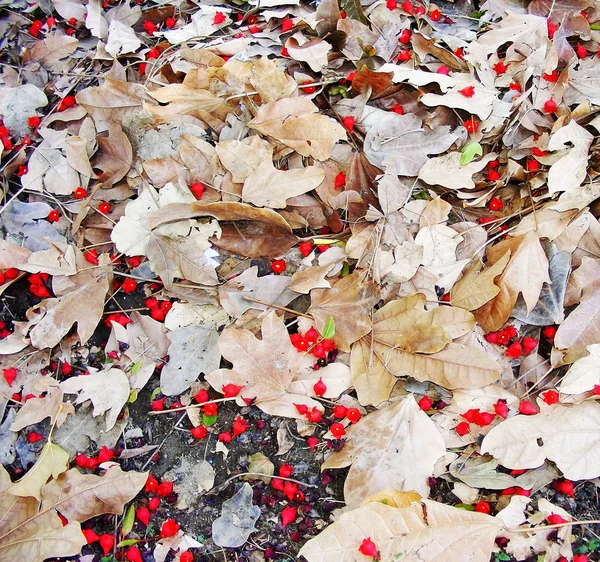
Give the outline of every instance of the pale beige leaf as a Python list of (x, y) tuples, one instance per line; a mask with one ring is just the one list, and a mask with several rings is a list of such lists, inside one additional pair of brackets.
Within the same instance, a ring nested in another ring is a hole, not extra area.
[(250, 174), (263, 162), (272, 158), (273, 149), (272, 145), (257, 135), (254, 135), (241, 141), (235, 140), (225, 140), (218, 143), (215, 148), (217, 154), (221, 163), (232, 175), (232, 181), (239, 183), (243, 183)]
[(580, 303), (559, 327), (556, 333), (554, 343), (555, 348), (566, 351), (566, 355), (562, 358), (561, 364), (567, 364), (587, 355), (587, 346), (600, 341), (600, 290), (594, 286), (584, 291)]
[(57, 510), (70, 521), (83, 522), (93, 517), (103, 514), (122, 514), (126, 504), (132, 501), (145, 484), (148, 474), (134, 471), (123, 472), (119, 465), (113, 465), (101, 476), (90, 474), (84, 474), (74, 468), (64, 473), (44, 486), (42, 490), (42, 510), (52, 508)]
[(42, 562), (49, 558), (72, 556), (79, 554), (82, 548), (87, 542), (81, 531), (79, 522), (70, 522), (64, 527), (57, 513), (53, 510), (39, 511), (39, 503), (35, 499), (27, 497), (18, 498), (4, 493), (0, 500), (0, 559), (9, 561), (20, 560), (31, 562)]
[(48, 347), (52, 348), (59, 343), (75, 323), (77, 323), (77, 332), (81, 343), (84, 344), (91, 336), (102, 317), (104, 309), (104, 299), (108, 289), (108, 282), (105, 277), (99, 281), (86, 284), (62, 297), (45, 299), (39, 304), (45, 315), (34, 327), (30, 333), (31, 342), (34, 347), (41, 349)]
[(596, 258), (592, 258), (584, 256), (579, 267), (569, 276), (566, 292), (564, 306), (571, 306), (579, 302), (585, 288), (600, 285), (600, 260)]
[(16, 267), (27, 261), (32, 253), (29, 249), (11, 243), (3, 239), (0, 239), (0, 268), (4, 269), (8, 269), (12, 267)]
[(361, 281), (359, 273), (355, 272), (335, 282), (331, 289), (314, 289), (311, 293), (311, 306), (307, 313), (314, 317), (317, 330), (322, 331), (329, 317), (334, 317), (336, 332), (333, 339), (339, 349), (343, 351), (350, 351), (350, 345), (371, 331), (371, 310), (379, 298), (378, 288), (369, 280)]
[(50, 423), (60, 427), (64, 422), (68, 414), (75, 414), (73, 406), (69, 403), (63, 403), (63, 393), (58, 386), (50, 386), (46, 395), (40, 398), (30, 398), (18, 412), (16, 417), (10, 428), (13, 431), (19, 431), (25, 427), (36, 424), (48, 417), (50, 418)]
[(287, 203), (287, 199), (309, 192), (321, 184), (325, 177), (325, 170), (312, 166), (301, 168), (296, 168), (289, 170), (277, 170), (270, 159), (264, 161), (255, 168), (245, 180), (242, 192), (242, 199), (258, 207), (285, 208)]
[(248, 457), (248, 472), (261, 474), (264, 476), (258, 476), (248, 475), (241, 478), (243, 480), (254, 480), (256, 479), (261, 480), (268, 485), (272, 479), (268, 477), (274, 475), (274, 465), (272, 461), (261, 452), (258, 452)]
[(250, 82), (259, 94), (263, 103), (269, 103), (274, 102), (280, 99), (289, 97), (297, 87), (295, 81), (288, 75), (283, 70), (278, 60), (272, 60), (265, 56), (261, 56), (252, 62), (252, 74)]
[(420, 409), (411, 395), (363, 418), (347, 429), (346, 442), (342, 450), (331, 455), (322, 465), (322, 470), (351, 466), (344, 485), (344, 499), (349, 508), (357, 507), (364, 499), (373, 494), (389, 488), (407, 491), (414, 490), (426, 498), (429, 493), (428, 478), (432, 475), (434, 466), (438, 459), (445, 454), (445, 444), (435, 425), (425, 413)]
[(93, 415), (98, 416), (108, 412), (106, 419), (106, 431), (110, 431), (115, 424), (118, 416), (129, 398), (130, 386), (127, 376), (121, 369), (113, 368), (87, 375), (81, 375), (69, 378), (60, 384), (61, 389), (67, 394), (79, 394), (75, 404), (80, 404), (90, 399), (94, 407)]
[(12, 485), (6, 492), (14, 496), (29, 497), (34, 497), (39, 501), (41, 498), (41, 489), (52, 475), (55, 479), (62, 473), (67, 470), (69, 461), (69, 454), (60, 447), (49, 440), (43, 448), (36, 462), (30, 470), (18, 481)]
[(131, 166), (133, 158), (133, 151), (131, 143), (126, 135), (123, 131), (120, 126), (112, 125), (109, 128), (109, 133), (108, 137), (98, 137), (99, 149), (94, 162), (94, 167), (98, 168), (104, 172), (101, 180), (105, 187), (109, 187), (123, 179), (128, 172)]
[(481, 307), (493, 298), (499, 293), (499, 289), (494, 283), (494, 279), (500, 275), (504, 270), (510, 258), (510, 249), (503, 257), (490, 267), (481, 269), (477, 263), (467, 268), (466, 273), (453, 287), (451, 291), (450, 298), (452, 305), (471, 311)]
[(346, 132), (342, 126), (324, 115), (319, 114), (315, 105), (308, 98), (285, 98), (275, 102), (262, 105), (259, 109), (255, 118), (247, 125), (262, 134), (271, 136), (305, 156), (311, 156), (318, 160), (323, 161), (329, 159), (333, 147), (337, 141), (346, 140)]
[(150, 92), (151, 96), (163, 105), (156, 105), (144, 104), (145, 109), (166, 122), (182, 115), (190, 115), (202, 118), (209, 114), (220, 119), (224, 119), (230, 111), (229, 105), (222, 99), (206, 90), (193, 87), (185, 84), (171, 84)]
[(86, 138), (75, 136), (68, 136), (65, 142), (66, 148), (66, 155), (69, 166), (71, 167), (84, 176), (89, 178), (95, 176), (90, 163), (86, 148), (87, 142)]
[(575, 361), (563, 378), (560, 384), (560, 391), (567, 394), (577, 394), (587, 392), (593, 390), (595, 386), (600, 384), (600, 344), (592, 344), (586, 347), (590, 354)]
[(462, 166), (460, 162), (462, 154), (459, 152), (451, 152), (442, 156), (428, 159), (426, 163), (419, 169), (418, 177), (430, 185), (439, 185), (451, 189), (475, 189), (475, 184), (472, 179), (472, 176), (484, 169), (489, 161), (493, 160), (497, 156), (493, 153), (488, 154), (479, 160), (471, 162)]
[(78, 40), (74, 37), (57, 32), (48, 34), (43, 41), (37, 41), (31, 53), (32, 59), (37, 61), (43, 66), (54, 71), (60, 71), (61, 67), (60, 60), (69, 56), (75, 51), (78, 45)]
[[(459, 83), (451, 90), (441, 95), (433, 93), (426, 93), (419, 99), (422, 103), (430, 107), (443, 106), (455, 109), (462, 109), (470, 113), (478, 116), (482, 120), (486, 119), (491, 115), (495, 105), (499, 103), (498, 98), (498, 91), (488, 88), (474, 80)], [(465, 86), (474, 86), (474, 94), (468, 97), (459, 92)], [(510, 109), (510, 105), (505, 104), (506, 111)]]
[(551, 194), (561, 191), (572, 191), (581, 186), (587, 176), (588, 157), (589, 149), (594, 138), (591, 134), (574, 120), (571, 120), (568, 125), (561, 128), (552, 135), (548, 144), (548, 149), (552, 151), (560, 150), (570, 147), (568, 153), (552, 165), (548, 173), (548, 188)]
[(385, 365), (373, 351), (373, 346), (371, 341), (371, 337), (368, 335), (362, 338), (352, 346), (351, 359), (352, 383), (357, 393), (359, 401), (363, 405), (372, 405), (376, 406), (388, 399), (393, 388), (396, 382), (396, 378), (386, 369)]
[(477, 43), (486, 49), (486, 53), (492, 53), (499, 47), (505, 43), (510, 42), (520, 46), (526, 43), (532, 51), (546, 44), (547, 38), (547, 26), (545, 18), (533, 15), (510, 13), (508, 16), (502, 19), (498, 26), (484, 34), (478, 39)]
[(244, 404), (242, 398), (255, 399), (256, 406), (268, 413), (290, 417), (300, 417), (294, 406), (294, 402), (307, 404), (321, 408), (318, 403), (305, 395), (297, 394), (290, 394), (288, 390), (300, 368), (303, 356), (291, 344), (288, 333), (282, 320), (272, 311), (263, 320), (261, 330), (262, 340), (258, 340), (250, 331), (231, 327), (225, 329), (218, 339), (222, 356), (233, 364), (232, 369), (220, 369), (209, 374), (204, 378), (220, 393), (224, 385), (232, 383), (243, 387), (238, 396), (240, 403)]
[[(319, 38), (314, 37), (307, 41), (300, 33), (288, 38), (285, 44), (291, 58), (297, 61), (306, 62), (313, 72), (320, 72), (323, 66), (328, 65), (328, 55), (332, 48), (329, 43)], [(302, 41), (297, 40), (302, 38)]]
[(326, 289), (331, 287), (330, 282), (325, 279), (325, 277), (332, 268), (333, 264), (328, 264), (324, 266), (312, 266), (301, 271), (297, 271), (292, 277), (289, 289), (298, 293), (307, 294), (313, 289), (320, 288), (324, 288)]
[(396, 508), (380, 503), (369, 503), (349, 512), (342, 514), (338, 520), (304, 545), (300, 552), (309, 562), (365, 562), (369, 559), (357, 552), (364, 538), (370, 537), (380, 552), (382, 562), (485, 562), (491, 559), (495, 538), (503, 532), (502, 522), (488, 515), (457, 508), (428, 500), (402, 508)]
[(497, 458), (504, 467), (512, 469), (529, 469), (541, 466), (545, 459), (553, 461), (562, 472), (566, 478), (574, 480), (592, 479), (600, 476), (600, 405), (593, 400), (575, 405), (567, 405), (557, 404), (552, 407), (543, 409), (541, 413), (532, 416), (518, 415), (504, 421), (490, 431), (484, 439), (481, 448), (482, 453), (488, 453)]

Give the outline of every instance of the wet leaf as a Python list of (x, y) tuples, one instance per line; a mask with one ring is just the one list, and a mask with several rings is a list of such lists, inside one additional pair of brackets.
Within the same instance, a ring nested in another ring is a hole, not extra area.
[(220, 546), (230, 548), (235, 548), (241, 546), (247, 541), (250, 534), (256, 530), (255, 524), (260, 516), (261, 512), (259, 507), (252, 504), (252, 489), (248, 483), (244, 483), (238, 491), (231, 499), (227, 500), (223, 503), (222, 512), (221, 516), (214, 521), (212, 527), (212, 536), (215, 543)]

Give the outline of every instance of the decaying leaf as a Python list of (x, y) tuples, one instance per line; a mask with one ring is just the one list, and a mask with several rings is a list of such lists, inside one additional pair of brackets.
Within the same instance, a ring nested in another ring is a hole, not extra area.
[(255, 531), (255, 524), (259, 517), (261, 512), (259, 507), (252, 504), (252, 488), (248, 483), (244, 483), (235, 495), (231, 498), (223, 503), (222, 512), (221, 516), (214, 521), (212, 527), (212, 533), (213, 539), (217, 545), (230, 548), (238, 547), (242, 545), (247, 541), (250, 534)]

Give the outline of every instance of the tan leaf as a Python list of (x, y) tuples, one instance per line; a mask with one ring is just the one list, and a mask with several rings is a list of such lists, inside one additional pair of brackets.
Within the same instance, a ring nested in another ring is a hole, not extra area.
[(462, 154), (459, 152), (451, 152), (442, 156), (428, 159), (419, 171), (418, 177), (430, 185), (439, 185), (451, 189), (475, 189), (475, 184), (472, 179), (472, 176), (484, 169), (489, 161), (493, 160), (497, 156), (493, 153), (488, 154), (479, 160), (471, 162), (462, 166), (460, 162)]
[(83, 522), (93, 517), (103, 514), (122, 514), (126, 504), (132, 501), (145, 484), (148, 474), (134, 471), (123, 472), (119, 465), (113, 465), (101, 476), (90, 474), (83, 474), (74, 468), (64, 473), (44, 486), (42, 490), (42, 510), (54, 508), (70, 521)]
[(19, 431), (25, 427), (36, 424), (50, 416), (50, 423), (59, 427), (64, 423), (68, 414), (74, 414), (75, 412), (71, 403), (63, 403), (63, 393), (58, 386), (51, 386), (44, 397), (29, 399), (19, 411), (14, 421), (10, 427), (11, 431)]
[(105, 187), (109, 187), (121, 180), (128, 172), (131, 166), (133, 157), (133, 152), (131, 144), (127, 136), (120, 127), (112, 125), (109, 128), (109, 133), (108, 137), (98, 137), (99, 150), (94, 161), (94, 167), (98, 168), (104, 172), (101, 179), (102, 183)]
[(584, 256), (580, 265), (569, 277), (566, 292), (564, 306), (567, 307), (576, 304), (580, 301), (583, 292), (586, 287), (595, 287), (600, 285), (600, 260)]
[[(300, 33), (288, 38), (285, 44), (291, 58), (297, 61), (306, 62), (313, 72), (320, 72), (323, 66), (328, 65), (328, 55), (332, 48), (328, 42), (316, 37), (307, 40)], [(298, 39), (302, 39), (301, 43)]]
[(224, 358), (233, 364), (232, 369), (220, 369), (209, 374), (204, 378), (220, 393), (224, 385), (232, 383), (243, 387), (239, 396), (240, 403), (244, 404), (241, 398), (256, 399), (255, 405), (269, 414), (290, 417), (300, 417), (293, 403), (306, 404), (311, 408), (316, 407), (321, 410), (320, 404), (305, 395), (288, 393), (288, 389), (299, 370), (303, 357), (291, 344), (288, 333), (283, 322), (273, 311), (263, 319), (261, 331), (263, 340), (258, 340), (251, 332), (233, 327), (226, 328), (219, 338), (219, 347)]
[(289, 289), (301, 294), (309, 294), (312, 289), (321, 288), (327, 289), (331, 287), (331, 283), (324, 278), (332, 268), (334, 264), (331, 263), (324, 266), (312, 266), (301, 271), (297, 271), (292, 277)]
[(600, 290), (593, 286), (584, 291), (580, 303), (559, 327), (556, 333), (554, 343), (555, 348), (567, 351), (560, 364), (569, 364), (587, 355), (587, 346), (600, 341)]
[(529, 469), (541, 466), (545, 459), (553, 461), (562, 472), (566, 478), (574, 480), (592, 479), (600, 476), (600, 405), (593, 400), (575, 405), (567, 405), (557, 404), (552, 407), (543, 409), (541, 413), (532, 416), (518, 415), (504, 421), (490, 431), (485, 437), (481, 446), (482, 453), (488, 453), (497, 458), (504, 467), (512, 469)]
[(277, 170), (270, 159), (264, 161), (246, 178), (242, 192), (242, 199), (259, 207), (286, 208), (287, 199), (309, 192), (319, 186), (325, 177), (325, 170), (312, 166), (301, 168), (296, 168), (289, 170)]
[(259, 109), (255, 118), (247, 126), (265, 135), (269, 135), (295, 150), (303, 156), (311, 156), (318, 160), (323, 161), (329, 159), (333, 147), (337, 141), (346, 140), (346, 132), (343, 127), (328, 117), (319, 114), (316, 106), (308, 98), (285, 98), (272, 103), (262, 105)]
[(239, 183), (243, 183), (246, 179), (260, 164), (266, 160), (272, 159), (273, 148), (270, 143), (262, 139), (256, 134), (241, 141), (235, 140), (225, 140), (218, 143), (215, 148), (217, 154), (222, 164), (232, 175), (232, 181)]
[(66, 148), (66, 155), (69, 166), (87, 178), (96, 177), (92, 169), (86, 147), (87, 141), (85, 138), (76, 136), (68, 136), (65, 142)]
[(289, 97), (297, 87), (295, 81), (283, 71), (281, 66), (277, 60), (272, 60), (265, 56), (261, 56), (253, 61), (252, 66), (252, 75), (250, 81), (253, 86), (259, 94), (263, 103), (269, 103), (274, 102), (280, 99)]
[(55, 72), (62, 70), (61, 65), (57, 64), (60, 60), (69, 56), (75, 51), (79, 43), (77, 38), (63, 34), (58, 31), (47, 35), (43, 41), (37, 41), (31, 53), (32, 59), (37, 61), (43, 66)]
[(452, 288), (450, 298), (452, 305), (471, 311), (481, 307), (497, 295), (500, 290), (494, 283), (494, 279), (500, 275), (504, 270), (510, 258), (510, 250), (508, 250), (500, 260), (490, 267), (481, 269), (479, 264), (474, 264), (467, 269), (466, 272)]
[(573, 363), (573, 364), (565, 375), (560, 384), (560, 391), (567, 394), (577, 394), (592, 391), (596, 385), (600, 385), (600, 344), (592, 344), (587, 347), (589, 355), (582, 357)]
[(26, 248), (11, 243), (1, 238), (0, 243), (0, 268), (4, 269), (8, 269), (12, 267), (16, 267), (28, 260), (32, 252)]
[(69, 454), (57, 445), (48, 440), (36, 462), (23, 477), (8, 488), (7, 493), (17, 496), (26, 497), (34, 497), (39, 501), (41, 498), (41, 489), (52, 475), (55, 479), (62, 473), (67, 470), (69, 461)]
[(303, 556), (310, 562), (349, 562), (367, 560), (366, 556), (358, 554), (358, 549), (365, 538), (370, 537), (380, 552), (382, 562), (394, 562), (399, 559), (408, 562), (426, 561), (431, 562), (484, 562), (491, 558), (495, 539), (503, 530), (502, 522), (488, 515), (457, 508), (428, 500), (424, 500), (420, 503), (413, 503), (410, 507), (396, 508), (380, 503), (370, 503), (352, 511), (342, 514), (338, 520), (304, 545), (299, 554)]
[(339, 349), (343, 351), (350, 351), (350, 345), (371, 331), (371, 310), (379, 298), (378, 288), (369, 280), (361, 281), (359, 273), (355, 272), (335, 282), (331, 289), (314, 289), (311, 293), (311, 306), (307, 313), (313, 316), (317, 330), (322, 331), (329, 317), (334, 317), (336, 332), (333, 339)]
[(363, 418), (357, 423), (347, 429), (346, 442), (341, 451), (333, 453), (322, 465), (322, 470), (351, 466), (344, 485), (344, 499), (349, 508), (357, 507), (368, 496), (389, 488), (407, 491), (414, 490), (426, 498), (429, 494), (428, 478), (432, 475), (434, 466), (438, 459), (445, 454), (445, 444), (435, 425), (419, 407), (411, 395)]
[(75, 404), (80, 404), (90, 399), (94, 406), (93, 415), (97, 416), (108, 412), (106, 419), (106, 431), (110, 431), (115, 424), (119, 415), (129, 396), (130, 390), (129, 380), (124, 372), (117, 368), (109, 368), (109, 369), (87, 375), (81, 375), (69, 378), (60, 384), (62, 390), (67, 394), (79, 394)]
[(17, 498), (7, 493), (0, 497), (0, 558), (4, 560), (21, 560), (29, 562), (42, 562), (49, 558), (79, 555), (82, 548), (87, 542), (78, 522), (70, 522), (64, 527), (57, 513), (53, 510), (39, 511), (39, 503), (35, 499), (27, 497)]
[(81, 343), (84, 344), (91, 336), (102, 317), (104, 309), (104, 299), (108, 289), (108, 282), (105, 278), (95, 282), (88, 283), (60, 298), (52, 298), (43, 300), (39, 305), (42, 310), (43, 316), (30, 332), (31, 343), (35, 348), (42, 349), (48, 347), (52, 348), (59, 343), (75, 323), (77, 323), (77, 332)]
[(258, 452), (248, 457), (248, 472), (253, 473), (258, 473), (265, 476), (258, 476), (248, 475), (241, 478), (243, 480), (254, 480), (256, 479), (261, 480), (268, 485), (272, 479), (268, 476), (274, 475), (274, 465), (272, 461), (262, 453)]
[[(363, 405), (371, 405), (376, 406), (388, 399), (396, 382), (396, 378), (392, 375), (385, 365), (374, 352), (373, 344), (370, 335), (369, 335), (356, 342), (352, 347), (351, 359), (352, 383), (357, 393), (359, 401)], [(379, 311), (376, 311), (373, 322), (377, 321), (375, 317)]]

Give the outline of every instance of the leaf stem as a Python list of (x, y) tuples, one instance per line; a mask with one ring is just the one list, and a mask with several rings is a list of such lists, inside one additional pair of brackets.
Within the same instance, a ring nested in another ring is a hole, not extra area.
[(313, 320), (311, 316), (294, 310), (286, 307), (263, 301), (251, 297), (245, 296), (242, 298), (247, 301), (256, 303), (261, 304), (265, 306), (274, 308), (300, 316)]
[(558, 529), (563, 527), (579, 525), (583, 525), (600, 524), (600, 520), (588, 520), (584, 521), (571, 521), (555, 524), (538, 527), (522, 528), (524, 527), (506, 529), (510, 532), (521, 533), (544, 531)]
[(229, 398), (224, 398), (212, 400), (199, 404), (195, 404), (166, 410), (156, 411), (150, 411), (148, 415), (160, 415), (179, 412), (182, 411), (186, 411), (190, 409), (194, 409), (202, 407), (208, 404), (219, 403), (229, 401), (236, 400), (237, 397), (231, 397)]

